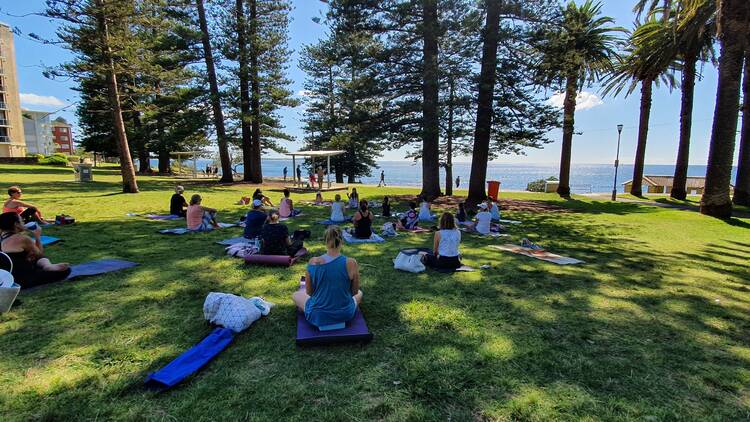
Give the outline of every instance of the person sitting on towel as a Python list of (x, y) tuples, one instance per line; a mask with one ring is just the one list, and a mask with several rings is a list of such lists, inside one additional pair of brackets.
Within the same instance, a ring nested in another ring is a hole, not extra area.
[(252, 199), (255, 200), (260, 200), (262, 204), (271, 207), (273, 207), (273, 205), (269, 198), (263, 194), (261, 190), (258, 188), (253, 194)]
[(443, 213), (439, 221), (439, 230), (434, 235), (434, 240), (433, 253), (424, 255), (422, 259), (425, 265), (436, 268), (447, 269), (455, 269), (461, 267), (459, 255), (459, 248), (461, 240), (461, 232), (457, 229), (454, 217), (451, 213)]
[(433, 216), (431, 214), (430, 207), (430, 203), (425, 199), (421, 199), (419, 214), (419, 220), (424, 221), (431, 221), (433, 220)]
[(172, 196), (170, 202), (170, 215), (177, 215), (182, 217), (186, 217), (186, 209), (189, 205), (183, 195), (184, 191), (184, 187), (179, 185), (175, 187), (175, 192)]
[(255, 199), (252, 203), (252, 210), (247, 213), (245, 219), (245, 225), (243, 237), (250, 239), (252, 239), (260, 237), (263, 226), (267, 220), (267, 215), (261, 210), (262, 204), (261, 200)]
[(209, 207), (205, 207), (201, 205), (202, 199), (199, 194), (194, 194), (191, 198), (190, 202), (187, 208), (186, 215), (187, 228), (190, 230), (199, 231), (209, 231), (215, 228), (219, 228), (219, 225), (216, 219), (217, 210)]
[(409, 202), (409, 210), (405, 213), (403, 215), (399, 221), (398, 220), (399, 229), (412, 230), (416, 229), (418, 227), (419, 219), (418, 214), (416, 210), (416, 202)]
[(284, 197), (281, 201), (279, 207), (279, 213), (280, 217), (285, 218), (293, 217), (299, 214), (301, 211), (294, 209), (293, 202), (290, 198), (290, 192), (288, 189), (284, 189), (283, 193)]
[(359, 200), (359, 196), (356, 188), (352, 188), (351, 194), (347, 193), (348, 201), (348, 207), (354, 209), (358, 208)]
[(382, 213), (383, 217), (391, 217), (391, 210), (390, 201), (388, 196), (384, 196), (382, 206)]
[(336, 193), (334, 202), (331, 205), (331, 210), (330, 221), (335, 222), (345, 222), (344, 210), (345, 204), (341, 200), (341, 196)]
[(63, 280), (68, 277), (71, 271), (70, 266), (66, 263), (52, 264), (48, 258), (44, 257), (44, 251), (41, 239), (41, 228), (37, 225), (32, 232), (34, 238), (33, 240), (23, 232), (26, 230), (18, 213), (14, 212), (0, 213), (0, 251), (8, 255), (13, 264), (12, 274), (15, 280), (23, 289)]
[(359, 201), (359, 210), (354, 214), (353, 221), (354, 228), (353, 233), (353, 237), (361, 239), (369, 239), (372, 235), (372, 229), (371, 229), (374, 216), (368, 207), (368, 203), (365, 199)]
[(22, 190), (17, 186), (11, 186), (8, 190), (9, 199), (4, 203), (2, 211), (3, 213), (8, 212), (14, 212), (20, 216), (24, 223), (33, 222), (37, 222), (45, 225), (50, 223), (42, 217), (40, 210), (32, 204), (21, 200)]
[(357, 261), (341, 254), (343, 241), (341, 229), (337, 226), (329, 226), (325, 232), (326, 254), (311, 259), (307, 267), (305, 290), (296, 291), (292, 297), (297, 308), (304, 313), (307, 321), (318, 327), (346, 322), (353, 318), (364, 295), (359, 288), (360, 280)]
[(315, 201), (315, 205), (322, 205), (324, 201), (322, 195), (321, 191), (318, 191), (316, 194)]
[(260, 253), (264, 255), (283, 255), (294, 256), (303, 246), (302, 240), (296, 239), (290, 239), (288, 228), (285, 224), (279, 222), (280, 213), (272, 209), (269, 213), (267, 222), (263, 226), (261, 230), (261, 237), (262, 241), (261, 246)]
[(491, 231), (491, 223), (492, 217), (488, 209), (487, 204), (483, 202), (478, 205), (479, 211), (475, 217), (476, 221), (471, 227), (472, 229), (480, 234), (485, 235), (489, 234)]
[(486, 203), (487, 201), (488, 211), (490, 212), (492, 220), (499, 221), (501, 218), (501, 216), (499, 208), (498, 203), (495, 201), (490, 197), (488, 197)]
[(461, 223), (466, 222), (468, 219), (465, 208), (465, 204), (466, 203), (462, 202), (458, 204), (458, 211), (456, 215), (456, 220)]

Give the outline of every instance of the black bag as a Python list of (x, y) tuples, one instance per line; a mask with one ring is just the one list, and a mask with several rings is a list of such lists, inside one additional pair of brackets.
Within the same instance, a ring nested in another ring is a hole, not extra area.
[(67, 225), (72, 224), (76, 221), (75, 220), (72, 216), (61, 214), (63, 215), (57, 215), (55, 218), (55, 224), (60, 225)]

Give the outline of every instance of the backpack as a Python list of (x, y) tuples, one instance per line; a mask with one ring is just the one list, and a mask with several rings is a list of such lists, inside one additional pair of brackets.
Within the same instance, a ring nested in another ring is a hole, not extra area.
[(75, 222), (75, 218), (71, 216), (63, 214), (55, 216), (55, 224), (58, 225), (67, 225), (72, 224)]
[(395, 224), (391, 222), (388, 222), (383, 224), (382, 231), (382, 236), (387, 237), (392, 237), (397, 235)]

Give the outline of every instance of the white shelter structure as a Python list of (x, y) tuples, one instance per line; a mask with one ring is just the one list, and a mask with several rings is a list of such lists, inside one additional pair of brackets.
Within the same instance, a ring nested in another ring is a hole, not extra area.
[(192, 160), (192, 178), (197, 178), (199, 174), (197, 167), (197, 163), (198, 157), (206, 153), (203, 151), (185, 151), (183, 152), (171, 152), (170, 155), (175, 156), (177, 160), (178, 166), (178, 178), (181, 174), (181, 169), (182, 171), (181, 162), (183, 160)]
[(287, 155), (291, 156), (293, 160), (293, 178), (295, 187), (302, 187), (302, 182), (301, 178), (297, 178), (296, 171), (297, 166), (296, 163), (296, 157), (309, 157), (313, 159), (318, 158), (326, 158), (327, 189), (331, 189), (330, 173), (331, 175), (330, 166), (330, 157), (343, 154), (347, 151), (337, 150), (324, 150), (322, 151), (302, 151), (287, 153)]

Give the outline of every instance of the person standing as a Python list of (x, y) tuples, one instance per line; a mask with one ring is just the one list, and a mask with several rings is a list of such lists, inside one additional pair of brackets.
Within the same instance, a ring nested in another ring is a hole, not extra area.
[(385, 177), (384, 170), (381, 170), (380, 179), (380, 181), (378, 187), (382, 186), (386, 186), (385, 179)]
[(283, 169), (283, 178), (284, 182), (286, 182), (288, 171), (287, 167), (285, 166)]
[(317, 174), (318, 190), (321, 191), (323, 185), (323, 181), (325, 174), (324, 170), (322, 166), (317, 167)]
[(455, 180), (456, 189), (457, 188), (459, 188), (460, 184), (460, 176), (457, 176)]
[(302, 184), (301, 175), (302, 177), (301, 165), (297, 165), (296, 172), (297, 180), (299, 184)]

